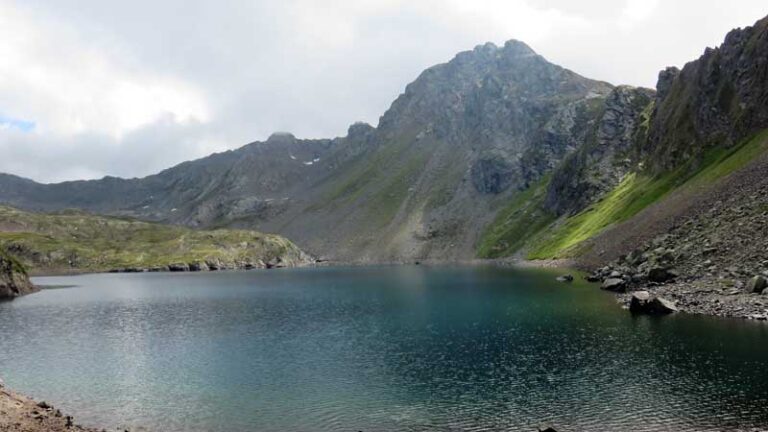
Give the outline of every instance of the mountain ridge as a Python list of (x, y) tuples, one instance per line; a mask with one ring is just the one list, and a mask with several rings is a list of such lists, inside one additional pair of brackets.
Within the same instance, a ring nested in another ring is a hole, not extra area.
[[(372, 261), (397, 259), (466, 258), (474, 256), (473, 247), (480, 229), (474, 224), (498, 195), (510, 196), (550, 170), (567, 154), (580, 145), (580, 138), (595, 109), (593, 100), (602, 98), (613, 88), (606, 83), (587, 79), (548, 62), (520, 41), (511, 41), (500, 47), (488, 43), (458, 54), (448, 62), (428, 68), (413, 81), (382, 116), (377, 127), (353, 123), (345, 137), (303, 141), (291, 135), (275, 134), (266, 141), (183, 163), (142, 179), (108, 179), (42, 185), (5, 177), (0, 183), (0, 202), (41, 212), (74, 207), (105, 214), (133, 216), (148, 220), (199, 227), (222, 226), (252, 228), (285, 234), (319, 254), (344, 259), (356, 257)], [(328, 224), (345, 227), (332, 235), (317, 234)], [(477, 202), (477, 209), (468, 209), (458, 201), (465, 197)], [(380, 232), (389, 242), (386, 249), (370, 232)], [(455, 239), (463, 245), (452, 249)]]
[(685, 182), (696, 171), (706, 167), (712, 150), (731, 148), (768, 125), (765, 59), (768, 55), (767, 17), (752, 26), (730, 32), (721, 46), (707, 49), (701, 57), (680, 69), (668, 68), (660, 73), (656, 90), (610, 84), (586, 78), (549, 62), (521, 42), (512, 40), (499, 47), (489, 42), (458, 54), (449, 61), (424, 70), (393, 102), (375, 127), (360, 122), (350, 126), (347, 136), (330, 139), (304, 140), (287, 133), (275, 133), (268, 140), (178, 165), (141, 179), (116, 179), (43, 185), (17, 178), (0, 177), (0, 202), (46, 212), (67, 207), (200, 228), (221, 227), (256, 229), (283, 234), (318, 256), (343, 261), (371, 262), (425, 260), (460, 260), (481, 257), (525, 256), (558, 258), (583, 252), (582, 243), (643, 210)]

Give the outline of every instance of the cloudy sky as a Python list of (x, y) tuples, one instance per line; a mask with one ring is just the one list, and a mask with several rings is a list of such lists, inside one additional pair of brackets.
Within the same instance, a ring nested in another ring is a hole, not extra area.
[(667, 65), (680, 65), (699, 56), (705, 47), (719, 44), (729, 29), (750, 25), (768, 13), (765, 0), (682, 0), (663, 2), (656, 0), (235, 0), (220, 1), (166, 0), (0, 0), (0, 170), (46, 182), (114, 175), (128, 177), (147, 175), (182, 161), (264, 139), (275, 131), (289, 131), (304, 138), (343, 136), (349, 124), (359, 120), (374, 124), (400, 91), (426, 67), (449, 60), (456, 53), (489, 40), (498, 44), (512, 38), (524, 41), (546, 58), (588, 77), (619, 83), (654, 87), (657, 72)]

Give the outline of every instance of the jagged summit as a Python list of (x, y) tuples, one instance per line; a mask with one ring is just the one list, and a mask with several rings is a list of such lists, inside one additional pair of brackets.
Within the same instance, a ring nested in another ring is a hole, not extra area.
[(283, 131), (278, 131), (273, 133), (268, 137), (267, 142), (271, 142), (291, 140), (295, 140), (296, 138), (292, 133)]
[(457, 55), (457, 57), (465, 54), (466, 53), (472, 53), (486, 55), (503, 55), (511, 57), (518, 56), (536, 56), (538, 55), (530, 46), (523, 42), (515, 39), (510, 39), (504, 43), (501, 47), (492, 42), (487, 42), (484, 44), (477, 45), (472, 51), (466, 51)]

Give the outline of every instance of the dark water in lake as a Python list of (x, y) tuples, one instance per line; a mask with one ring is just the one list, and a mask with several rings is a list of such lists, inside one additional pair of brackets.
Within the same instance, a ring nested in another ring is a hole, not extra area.
[(332, 268), (224, 273), (96, 275), (36, 279), (39, 284), (77, 285), (72, 288), (52, 289), (0, 305), (0, 374), (10, 387), (57, 404), (87, 425), (138, 427), (159, 431), (426, 431), (529, 430), (546, 420), (567, 431), (684, 431), (729, 430), (768, 426), (768, 324), (679, 316), (657, 319), (631, 316), (616, 306), (614, 298), (591, 285), (556, 283), (551, 273), (493, 268), (406, 267)]

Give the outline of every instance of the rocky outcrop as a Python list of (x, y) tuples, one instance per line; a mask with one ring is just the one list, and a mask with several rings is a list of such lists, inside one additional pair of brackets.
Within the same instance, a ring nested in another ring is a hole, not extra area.
[(684, 162), (700, 157), (704, 149), (714, 146), (727, 146), (735, 144), (751, 134), (768, 127), (768, 37), (768, 18), (764, 18), (751, 27), (733, 30), (727, 35), (723, 44), (717, 48), (707, 48), (699, 59), (685, 65), (681, 71), (670, 67), (659, 75), (658, 92), (647, 142), (641, 144), (641, 151), (648, 166), (656, 173), (676, 168)]
[(0, 231), (0, 243), (33, 273), (72, 273), (109, 271), (123, 273), (151, 271), (199, 271), (302, 266), (314, 263), (314, 259), (285, 238), (249, 230), (197, 230), (181, 227), (70, 211), (63, 214), (36, 213), (0, 206), (0, 225), (12, 233)]
[(9, 255), (0, 248), (0, 300), (10, 299), (34, 292), (38, 289), (31, 283), (23, 266), (14, 258)]
[(597, 198), (614, 188), (627, 173), (636, 166), (637, 161), (633, 151), (637, 141), (645, 138), (644, 122), (648, 121), (650, 105), (654, 96), (654, 91), (649, 89), (620, 86), (613, 89), (600, 107), (600, 114), (592, 126), (583, 144), (555, 170), (547, 191), (545, 207), (556, 215), (575, 213), (583, 209)]

